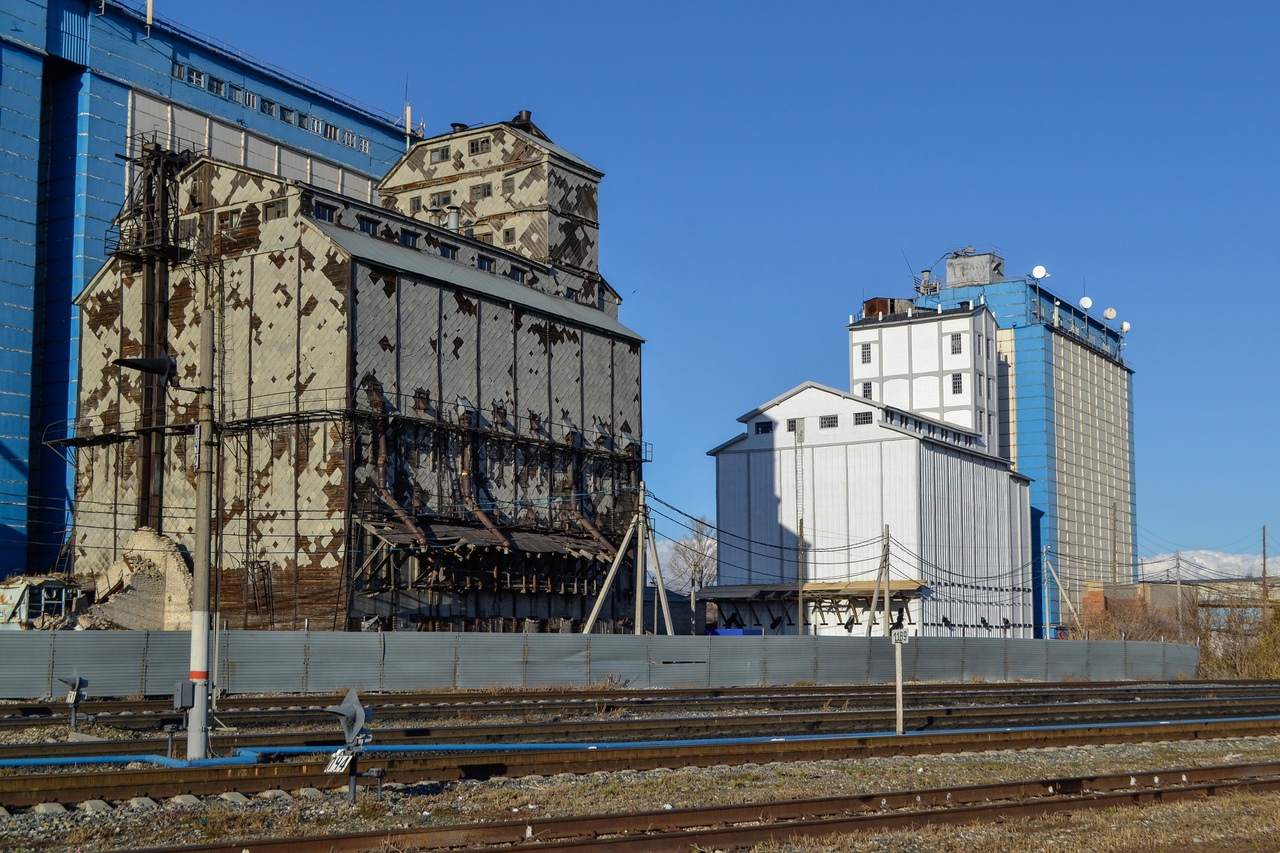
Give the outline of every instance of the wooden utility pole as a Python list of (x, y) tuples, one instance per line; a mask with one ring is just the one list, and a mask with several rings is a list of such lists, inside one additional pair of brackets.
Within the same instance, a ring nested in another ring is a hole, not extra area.
[(1267, 534), (1265, 523), (1262, 528), (1262, 619), (1264, 632), (1266, 631), (1269, 621), (1269, 598), (1267, 568)]

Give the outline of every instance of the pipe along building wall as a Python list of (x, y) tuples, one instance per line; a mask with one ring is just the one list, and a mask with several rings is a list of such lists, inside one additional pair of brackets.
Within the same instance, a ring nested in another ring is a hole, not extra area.
[[(74, 546), (76, 573), (104, 572), (135, 527), (148, 526), (193, 548), (198, 346), (201, 323), (215, 322), (218, 448), (214, 591), (221, 622), (234, 628), (572, 631), (588, 613), (632, 515), (646, 451), (640, 436), (640, 337), (616, 320), (618, 299), (589, 262), (556, 266), (556, 245), (534, 241), (535, 258), (476, 237), (467, 222), (436, 224), (432, 210), (401, 214), (390, 196), (379, 207), (256, 171), (156, 146), (121, 220), (117, 251), (82, 296), (82, 393), (74, 445), (78, 461)], [(548, 210), (556, 204), (547, 179), (562, 156), (526, 118), (495, 127), (467, 178), (531, 160), (544, 180), (509, 203)], [(621, 572), (604, 617), (604, 631), (629, 629), (632, 572)], [(115, 368), (113, 359), (169, 355), (176, 365), (175, 388), (160, 377)]]

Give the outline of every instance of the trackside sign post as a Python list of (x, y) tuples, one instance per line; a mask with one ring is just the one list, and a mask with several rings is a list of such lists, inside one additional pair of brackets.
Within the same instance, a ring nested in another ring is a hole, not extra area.
[(891, 631), (891, 639), (894, 646), (895, 661), (896, 731), (898, 735), (904, 734), (903, 689), (903, 675), (902, 648), (908, 641), (908, 631), (904, 628), (896, 628)]

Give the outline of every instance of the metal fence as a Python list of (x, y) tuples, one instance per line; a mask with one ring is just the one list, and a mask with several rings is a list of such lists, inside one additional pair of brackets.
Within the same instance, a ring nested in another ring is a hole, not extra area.
[[(777, 636), (711, 637), (600, 635), (278, 632), (228, 631), (216, 639), (214, 681), (224, 693), (330, 693), (350, 687), (365, 691), (554, 686), (614, 685), (638, 688), (888, 683), (894, 680), (894, 654), (888, 638), (781, 637)], [(1130, 642), (915, 638), (903, 648), (904, 679), (923, 681), (1163, 680), (1195, 677), (1200, 656), (1197, 647), (1157, 642)], [(188, 679), (189, 633), (183, 632), (0, 632), (0, 699), (29, 699), (64, 694), (60, 678), (85, 677), (89, 697), (172, 694), (176, 681)]]

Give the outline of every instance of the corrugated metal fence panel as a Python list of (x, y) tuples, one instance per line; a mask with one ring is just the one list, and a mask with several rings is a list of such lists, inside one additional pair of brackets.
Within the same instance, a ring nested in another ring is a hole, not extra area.
[(709, 686), (710, 637), (682, 636), (649, 636), (648, 640), (649, 660), (649, 687), (660, 688), (704, 688)]
[(55, 678), (71, 678), (75, 672), (87, 680), (86, 695), (92, 697), (128, 697), (142, 695), (144, 691), (144, 672), (150, 665), (160, 665), (160, 661), (150, 661), (147, 656), (151, 632), (59, 632), (55, 635), (52, 672), (55, 679), (52, 683), (54, 694), (65, 693), (66, 687)]
[[(779, 636), (764, 636), (764, 654), (765, 684), (774, 685), (785, 685), (805, 682), (819, 684), (817, 660), (822, 639), (814, 636), (797, 637)], [(733, 638), (724, 638), (727, 642)]]
[(527, 646), (527, 661), (525, 669), (525, 686), (584, 686), (590, 683), (587, 644), (587, 636), (579, 634), (562, 634), (537, 635)]
[[(913, 638), (903, 650), (913, 656), (911, 660), (915, 668), (906, 665), (908, 655), (904, 654), (904, 671), (916, 680), (927, 681), (944, 681), (961, 680), (969, 675), (968, 668), (969, 658), (967, 640), (947, 640), (940, 642), (932, 638), (921, 638), (917, 640)], [(891, 669), (890, 676), (891, 681), (894, 676)]]
[[(967, 681), (1001, 681), (1010, 679), (1014, 676), (1009, 675), (1006, 654), (1009, 647), (1005, 640), (994, 638), (967, 638), (962, 641), (963, 647), (960, 665), (951, 671), (951, 675), (940, 675), (937, 680), (956, 679)], [(932, 676), (921, 674), (921, 680), (930, 680)]]
[(225, 631), (220, 634), (220, 653), (218, 683), (224, 693), (286, 692), (304, 692), (306, 680), (305, 632), (263, 632)]
[(1058, 681), (1074, 678), (1079, 678), (1086, 672), (1091, 680), (1110, 680), (1110, 675), (1095, 674), (1088, 666), (1091, 659), (1101, 662), (1105, 660), (1106, 654), (1091, 654), (1091, 650), (1103, 643), (1066, 643), (1058, 641), (1050, 641), (1046, 650), (1046, 659), (1045, 680)]
[(383, 661), (382, 685), (384, 690), (391, 691), (430, 689), (453, 689), (455, 680), (457, 650), (460, 634), (419, 632), (415, 633), (385, 633), (385, 655)]
[(870, 641), (863, 637), (842, 638), (838, 637), (816, 637), (815, 641), (814, 654), (816, 664), (812, 678), (816, 682), (823, 685), (836, 684), (864, 684), (869, 682), (870, 648)]
[(589, 682), (598, 685), (610, 685), (640, 689), (650, 687), (649, 676), (649, 660), (647, 643), (637, 641), (635, 636), (600, 634), (590, 634), (588, 649)]
[(1198, 671), (1199, 655), (1199, 648), (1195, 646), (1178, 645), (1162, 643), (1162, 673), (1160, 677), (1166, 679), (1177, 679), (1181, 678), (1192, 679), (1196, 677)]
[[(354, 686), (361, 690), (409, 690), (430, 688), (607, 684), (636, 688), (814, 683), (825, 684), (892, 683), (895, 674), (892, 644), (884, 638), (706, 637), (647, 637), (642, 640), (629, 635), (355, 634), (226, 631), (219, 636), (217, 685), (225, 692), (332, 692)], [(167, 695), (187, 673), (190, 635), (185, 632), (94, 632), (0, 632), (0, 655), (6, 662), (0, 682), (0, 698), (27, 699), (66, 694), (57, 677), (89, 679), (89, 696)], [(1155, 643), (915, 638), (904, 648), (904, 677), (908, 680), (1099, 680), (1195, 678), (1199, 660), (1197, 647)]]
[(65, 695), (66, 687), (59, 682), (53, 681), (53, 646), (51, 635), (40, 632), (4, 632), (0, 637), (0, 647), (3, 651), (4, 666), (0, 676), (0, 698), (11, 699), (30, 699)]
[[(867, 654), (868, 662), (868, 682), (876, 684), (893, 683), (895, 679), (895, 663), (891, 640), (884, 637), (873, 637), (866, 640), (869, 647)], [(904, 679), (913, 677), (912, 673), (904, 671)]]
[(1035, 680), (1046, 680), (1048, 648), (1052, 641), (1038, 640), (1010, 641), (1005, 654), (1006, 664), (1005, 677), (1010, 680), (1024, 679)]
[(529, 635), (521, 634), (487, 634), (478, 633), (459, 635), (456, 688), (461, 689), (481, 689), (499, 686), (525, 686), (526, 643)]
[(710, 687), (722, 687), (778, 683), (770, 671), (774, 657), (781, 659), (786, 655), (774, 650), (774, 641), (793, 638), (769, 638), (761, 636), (742, 636), (708, 637), (708, 682)]
[(152, 696), (164, 696), (173, 694), (177, 682), (190, 680), (190, 633), (171, 632), (156, 632), (148, 634), (146, 657), (147, 664), (143, 676), (143, 693)]
[(361, 691), (383, 690), (382, 673), (386, 634), (378, 632), (356, 633), (307, 632), (302, 635), (307, 646), (307, 672), (305, 688), (307, 692), (336, 692), (354, 688)]

